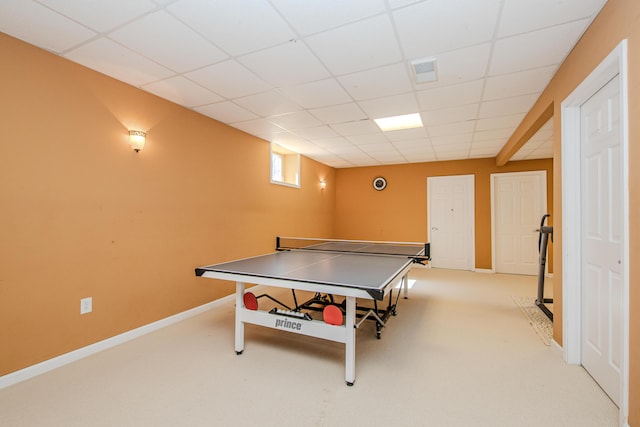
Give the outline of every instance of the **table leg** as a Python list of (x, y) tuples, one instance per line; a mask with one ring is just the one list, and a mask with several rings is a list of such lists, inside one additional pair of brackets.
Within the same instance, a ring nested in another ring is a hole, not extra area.
[(356, 297), (346, 297), (346, 308), (345, 331), (346, 336), (345, 343), (345, 378), (348, 386), (353, 386), (355, 379), (355, 331)]
[(404, 299), (408, 299), (408, 274), (405, 274), (402, 279), (404, 291)]
[(244, 323), (241, 319), (241, 311), (244, 307), (244, 303), (243, 296), (244, 296), (245, 284), (242, 282), (236, 282), (236, 293), (235, 316), (235, 350), (237, 355), (242, 354), (244, 347)]

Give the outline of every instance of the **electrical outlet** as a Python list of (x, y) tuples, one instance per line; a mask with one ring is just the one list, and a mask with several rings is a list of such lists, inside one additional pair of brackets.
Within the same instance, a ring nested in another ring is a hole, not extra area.
[(92, 297), (87, 297), (89, 298), (85, 298), (81, 299), (80, 304), (80, 314), (84, 314), (92, 312)]

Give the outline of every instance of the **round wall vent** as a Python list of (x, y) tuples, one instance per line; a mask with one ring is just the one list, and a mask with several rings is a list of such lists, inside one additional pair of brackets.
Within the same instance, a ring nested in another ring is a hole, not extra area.
[(387, 185), (387, 182), (385, 178), (381, 177), (376, 177), (373, 181), (373, 183), (372, 183), (375, 190), (380, 191), (385, 189)]

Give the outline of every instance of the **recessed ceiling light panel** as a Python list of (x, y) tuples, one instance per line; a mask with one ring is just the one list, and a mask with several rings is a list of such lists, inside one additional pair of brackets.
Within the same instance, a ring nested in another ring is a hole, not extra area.
[(383, 131), (391, 131), (423, 127), (423, 126), (419, 112), (411, 114), (375, 119), (374, 120), (379, 127)]

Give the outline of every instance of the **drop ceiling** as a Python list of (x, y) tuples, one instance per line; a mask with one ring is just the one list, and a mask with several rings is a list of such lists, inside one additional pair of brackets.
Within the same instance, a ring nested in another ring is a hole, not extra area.
[[(0, 31), (268, 141), (274, 142), (333, 167), (348, 167), (493, 157), (499, 152), (561, 64), (607, 0), (124, 0), (1, 0), (0, 5)], [(552, 158), (551, 120), (512, 159)], [(418, 112), (425, 127), (382, 133), (372, 119)], [(436, 82), (416, 83), (413, 78), (412, 61), (436, 58)]]

